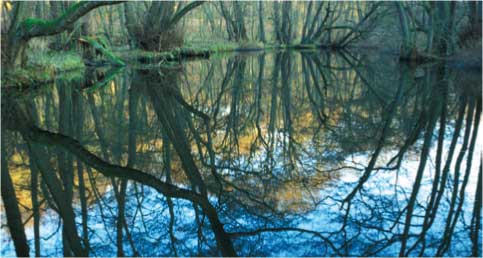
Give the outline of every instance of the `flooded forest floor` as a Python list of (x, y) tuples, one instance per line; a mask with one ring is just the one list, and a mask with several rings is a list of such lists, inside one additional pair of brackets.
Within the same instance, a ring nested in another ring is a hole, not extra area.
[[(207, 59), (211, 57), (223, 56), (231, 53), (238, 52), (285, 50), (312, 51), (323, 50), (334, 51), (348, 49), (314, 44), (295, 43), (290, 45), (270, 43), (218, 41), (214, 42), (187, 42), (182, 46), (166, 51), (146, 51), (138, 48), (132, 49), (128, 46), (121, 46), (105, 47), (110, 57), (96, 50), (95, 58), (89, 59), (83, 58), (81, 51), (72, 50), (68, 51), (38, 51), (34, 49), (26, 54), (26, 66), (5, 72), (2, 76), (2, 88), (15, 86), (20, 87), (50, 83), (56, 78), (61, 77), (68, 80), (82, 78), (86, 67), (93, 69), (110, 65), (117, 66), (129, 65), (134, 67), (142, 65), (157, 66), (171, 62), (178, 62), (189, 59)], [(458, 68), (470, 68), (481, 71), (481, 47), (461, 51), (450, 57), (411, 61), (401, 61), (419, 65), (427, 63), (448, 62), (450, 66)], [(349, 48), (351, 51), (362, 52), (372, 51), (397, 57), (397, 51), (375, 49), (374, 47), (358, 46)], [(121, 63), (111, 63), (110, 58), (120, 58)]]

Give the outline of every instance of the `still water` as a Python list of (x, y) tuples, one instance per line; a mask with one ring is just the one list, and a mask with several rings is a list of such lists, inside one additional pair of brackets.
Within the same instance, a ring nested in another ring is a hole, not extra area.
[[(9, 90), (2, 91), (2, 201), (1, 256), (15, 256), (15, 248), (28, 248), (20, 243), (26, 238), (30, 255), (121, 256), (355, 256), (437, 255), (460, 256), (481, 255), (481, 128), (481, 72), (454, 70), (442, 64), (413, 67), (400, 64), (392, 58), (371, 53), (327, 52), (257, 52), (190, 61), (156, 68), (132, 67), (123, 69), (87, 71), (83, 76), (60, 76), (54, 83), (20, 92)], [(9, 229), (7, 215), (14, 226)]]

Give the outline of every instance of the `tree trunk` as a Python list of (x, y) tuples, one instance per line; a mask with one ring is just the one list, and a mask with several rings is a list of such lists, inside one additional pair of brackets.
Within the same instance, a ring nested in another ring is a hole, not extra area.
[(414, 38), (410, 26), (410, 22), (402, 3), (395, 3), (399, 19), (400, 26), (401, 28), (402, 44), (400, 48), (400, 59), (406, 60), (410, 60), (414, 59), (416, 51), (415, 46)]
[(264, 27), (263, 18), (263, 3), (264, 2), (260, 1), (258, 3), (258, 11), (259, 29), (259, 40), (264, 43), (266, 42)]
[(145, 50), (155, 51), (166, 50), (180, 46), (183, 42), (182, 33), (176, 26), (182, 18), (194, 9), (204, 3), (203, 1), (194, 1), (184, 6), (177, 9), (174, 2), (153, 1), (144, 20), (140, 22), (136, 22), (132, 12), (125, 7), (125, 16), (130, 36), (135, 39), (137, 45)]
[(236, 31), (238, 32), (237, 39), (240, 40), (244, 41), (248, 40), (248, 38), (244, 20), (244, 13), (242, 8), (240, 5), (239, 1), (235, 1), (233, 2), (234, 6), (234, 14), (235, 22), (237, 29)]

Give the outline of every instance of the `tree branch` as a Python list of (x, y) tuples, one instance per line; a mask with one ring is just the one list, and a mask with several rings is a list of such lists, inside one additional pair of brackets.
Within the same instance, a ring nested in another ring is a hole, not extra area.
[(170, 21), (170, 24), (168, 25), (174, 25), (184, 16), (189, 12), (195, 8), (203, 4), (206, 1), (195, 1), (190, 3), (185, 6), (180, 10), (178, 10)]
[(69, 28), (79, 19), (93, 9), (102, 6), (107, 5), (118, 4), (125, 1), (83, 1), (73, 5), (64, 13), (60, 16), (52, 20), (46, 20), (31, 18), (24, 20), (19, 26), (17, 32), (17, 36), (24, 40), (28, 40), (35, 37), (44, 36), (54, 35), (60, 33)]

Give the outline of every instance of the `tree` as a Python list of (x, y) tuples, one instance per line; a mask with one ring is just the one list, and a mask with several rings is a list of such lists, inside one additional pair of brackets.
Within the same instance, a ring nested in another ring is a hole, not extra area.
[(283, 44), (290, 44), (293, 38), (292, 27), (292, 23), (290, 18), (290, 14), (292, 9), (292, 4), (290, 1), (286, 1), (281, 3), (282, 7), (280, 11), (280, 3), (276, 2), (273, 3), (274, 10), (274, 25), (276, 40)]
[(433, 28), (434, 32), (433, 34), (434, 38), (433, 40), (435, 45), (434, 48), (435, 54), (441, 56), (445, 56), (454, 52), (455, 44), (455, 32), (454, 28), (455, 10), (456, 4), (455, 0), (450, 2), (435, 2), (435, 12), (433, 24)]
[(400, 59), (413, 59), (415, 55), (416, 51), (415, 40), (415, 31), (411, 27), (411, 22), (409, 16), (406, 11), (402, 2), (397, 2), (395, 3), (398, 15), (402, 38), (402, 44), (400, 50)]
[(266, 42), (265, 32), (264, 28), (263, 17), (263, 3), (264, 2), (260, 1), (258, 3), (258, 11), (259, 29), (258, 33), (259, 35), (259, 40), (264, 43)]
[(233, 1), (232, 6), (232, 11), (228, 9), (226, 3), (222, 2), (219, 2), (220, 12), (222, 16), (225, 21), (225, 25), (228, 35), (228, 39), (238, 41), (244, 41), (248, 40), (247, 32), (245, 27), (244, 14), (242, 7), (240, 5), (239, 1)]
[(148, 9), (144, 19), (140, 18), (132, 6), (124, 6), (126, 26), (131, 40), (131, 45), (141, 48), (145, 50), (156, 51), (165, 50), (178, 45), (182, 44), (182, 34), (180, 35), (176, 27), (181, 19), (191, 11), (205, 2), (201, 1), (194, 1), (182, 7), (183, 2), (176, 2), (154, 1)]
[(26, 47), (30, 39), (37, 37), (54, 35), (62, 32), (72, 27), (76, 21), (92, 10), (101, 6), (122, 3), (119, 1), (81, 1), (71, 6), (61, 15), (56, 18), (49, 20), (29, 18), (23, 20), (22, 13), (25, 3), (21, 2), (17, 3), (14, 16), (8, 32), (6, 45), (4, 47), (5, 58), (2, 62), (8, 70), (16, 65), (21, 65), (22, 54)]
[[(407, 60), (417, 60), (431, 58), (433, 55), (441, 57), (447, 56), (453, 54), (455, 50), (456, 44), (455, 16), (456, 6), (456, 2), (442, 2), (420, 3), (415, 4), (409, 3), (395, 3), (396, 10), (398, 15), (402, 41), (400, 52), (400, 59)], [(419, 32), (423, 32), (426, 36), (426, 53), (422, 53), (418, 50), (417, 37)], [(422, 14), (427, 19), (418, 19), (418, 14)]]

